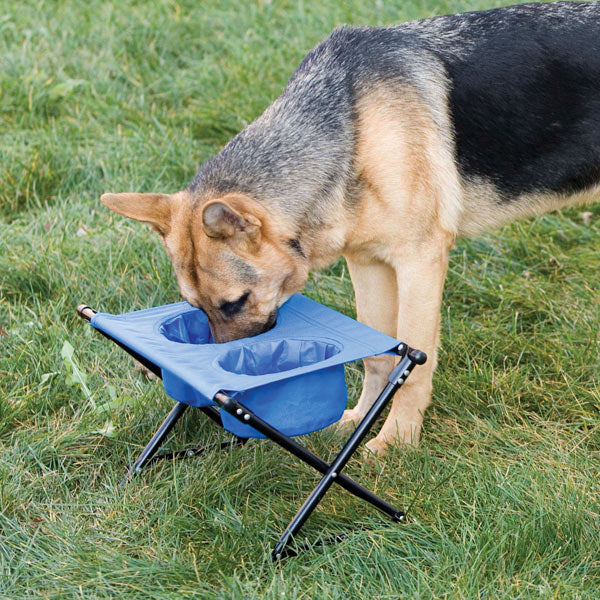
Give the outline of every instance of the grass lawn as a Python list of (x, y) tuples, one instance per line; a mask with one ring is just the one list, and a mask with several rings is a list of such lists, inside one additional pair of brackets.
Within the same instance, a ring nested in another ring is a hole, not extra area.
[[(347, 473), (401, 507), (410, 507), (408, 523), (395, 526), (341, 489), (333, 489), (302, 531), (312, 539), (327, 531), (354, 530), (348, 540), (275, 565), (270, 561), (270, 546), (314, 485), (315, 473), (267, 441), (152, 468), (122, 491), (118, 486), (125, 464), (134, 458), (171, 406), (159, 383), (144, 379), (130, 359), (76, 318), (74, 307), (81, 302), (115, 313), (179, 300), (171, 267), (157, 236), (144, 226), (109, 213), (98, 201), (103, 191), (176, 191), (191, 180), (197, 167), (262, 111), (279, 92), (302, 56), (338, 23), (385, 24), (442, 13), (497, 6), (503, 2), (414, 0), (154, 1), (23, 2), (3, 0), (0, 11), (0, 599), (125, 598), (598, 598), (600, 591), (600, 357), (600, 206), (570, 210), (515, 224), (481, 238), (460, 241), (453, 252), (443, 308), (443, 343), (432, 408), (428, 411), (420, 449), (395, 449), (382, 461), (351, 460)], [(305, 293), (353, 316), (352, 287), (341, 262), (311, 278)], [(167, 445), (171, 448), (222, 439), (210, 422), (190, 410)], [(310, 447), (328, 458), (341, 443), (331, 431), (324, 431), (305, 439)], [(69, 385), (72, 366), (60, 353), (68, 341), (87, 385)], [(360, 390), (361, 366), (348, 368), (352, 403)], [(586, 224), (580, 212), (592, 213)]]

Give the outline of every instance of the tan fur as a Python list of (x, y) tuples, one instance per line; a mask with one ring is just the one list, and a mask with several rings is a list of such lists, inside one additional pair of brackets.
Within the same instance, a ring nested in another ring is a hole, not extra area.
[[(396, 399), (382, 430), (367, 446), (372, 451), (381, 453), (393, 439), (415, 444), (420, 436), (423, 414), (430, 402), (432, 378), (439, 339), (440, 304), (450, 248), (453, 242), (460, 205), (459, 182), (451, 155), (439, 134), (428, 109), (414, 92), (378, 88), (360, 102), (357, 163), (364, 186), (359, 211), (344, 251), (356, 293), (358, 319), (425, 351), (431, 359), (416, 371)], [(357, 407), (345, 413), (342, 422), (357, 422), (364, 416), (385, 384), (394, 360), (384, 357), (365, 360), (365, 383)]]
[(156, 231), (162, 235), (166, 234), (171, 220), (171, 207), (178, 202), (179, 197), (184, 193), (181, 192), (177, 194), (166, 194), (152, 193), (148, 194), (128, 193), (114, 194), (108, 193), (101, 195), (101, 200), (103, 204), (112, 210), (130, 218), (142, 221), (147, 223)]
[[(361, 195), (355, 208), (349, 211), (341, 193), (334, 200), (339, 206), (317, 231), (303, 229), (300, 234), (305, 260), (289, 248), (288, 240), (297, 233), (274, 206), (265, 206), (241, 194), (193, 198), (187, 191), (168, 197), (168, 211), (161, 205), (161, 214), (169, 217), (157, 227), (172, 261), (182, 295), (207, 313), (216, 342), (252, 334), (270, 313), (305, 283), (309, 269), (319, 268), (343, 254), (347, 260), (355, 290), (359, 320), (425, 351), (430, 357), (426, 365), (417, 369), (396, 399), (380, 433), (367, 447), (379, 453), (394, 439), (416, 444), (420, 433), (423, 414), (430, 401), (432, 377), (439, 338), (440, 305), (449, 252), (457, 231), (462, 205), (460, 184), (442, 117), (425, 104), (417, 90), (380, 86), (360, 99), (355, 162)], [(384, 385), (394, 362), (392, 357), (377, 357), (365, 360), (366, 371), (363, 392), (355, 409), (346, 412), (341, 423), (361, 419)], [(110, 208), (147, 223), (157, 210), (148, 197), (125, 195), (119, 199), (111, 194)], [(237, 319), (225, 319), (218, 309), (219, 302), (238, 299), (248, 288), (252, 291), (246, 310)], [(252, 285), (243, 284), (231, 263), (232, 254), (253, 267), (259, 277)], [(444, 98), (444, 82), (433, 82)], [(164, 196), (156, 200), (164, 205)], [(223, 223), (218, 217), (225, 211)]]
[(459, 222), (458, 232), (459, 236), (468, 236), (477, 235), (483, 232), (519, 218), (528, 217), (569, 206), (595, 202), (600, 196), (600, 185), (583, 192), (571, 195), (557, 194), (527, 194), (519, 196), (508, 202), (502, 201), (495, 186), (484, 180), (469, 181), (464, 184), (464, 209)]

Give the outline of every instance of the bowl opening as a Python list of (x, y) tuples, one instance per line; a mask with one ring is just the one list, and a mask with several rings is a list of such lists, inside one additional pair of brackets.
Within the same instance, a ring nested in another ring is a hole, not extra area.
[(245, 346), (239, 346), (231, 350), (219, 358), (218, 363), (220, 367), (229, 372), (254, 376), (276, 373), (310, 365), (324, 361), (339, 353), (341, 349), (333, 343), (315, 340), (284, 339), (271, 341), (260, 342)]
[(177, 315), (166, 320), (160, 325), (159, 331), (164, 337), (173, 342), (191, 344), (210, 344), (214, 343), (207, 318), (204, 312), (200, 310), (193, 310)]

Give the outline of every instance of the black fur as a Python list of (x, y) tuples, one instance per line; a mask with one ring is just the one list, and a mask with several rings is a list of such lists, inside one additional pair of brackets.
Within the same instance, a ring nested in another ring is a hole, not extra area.
[(232, 318), (233, 317), (241, 312), (248, 299), (250, 294), (250, 290), (246, 290), (241, 297), (234, 301), (225, 301), (220, 303), (219, 308), (222, 313), (228, 318)]
[(540, 5), (520, 6), (511, 11), (499, 10), (460, 17), (469, 20), (467, 33), (475, 40), (466, 57), (447, 55), (443, 57), (451, 83), (450, 106), (455, 128), (457, 157), (461, 172), (467, 177), (477, 176), (491, 180), (506, 198), (529, 192), (550, 191), (570, 194), (590, 187), (600, 181), (600, 8), (592, 18), (577, 19), (582, 7), (562, 3), (563, 19), (542, 19), (544, 7)]
[(296, 238), (288, 240), (288, 245), (299, 254), (302, 258), (306, 258), (306, 256), (302, 248), (298, 239)]

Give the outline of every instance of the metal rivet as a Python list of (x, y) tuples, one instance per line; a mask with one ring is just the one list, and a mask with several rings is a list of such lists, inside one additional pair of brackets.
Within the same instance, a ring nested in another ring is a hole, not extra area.
[(337, 473), (336, 472), (332, 472), (331, 475), (332, 478), (336, 478), (337, 477)]
[(250, 415), (249, 414), (245, 414), (244, 416), (244, 420), (248, 421), (250, 419)]
[(239, 408), (236, 410), (236, 414), (241, 415), (243, 412), (244, 411), (240, 408)]
[(400, 385), (404, 383), (404, 379), (400, 378), (397, 381), (398, 385)]
[(409, 370), (405, 370), (403, 375), (406, 377), (410, 374), (410, 371)]
[(277, 553), (279, 554), (276, 554), (276, 558), (278, 561), (281, 557), (281, 553)]

